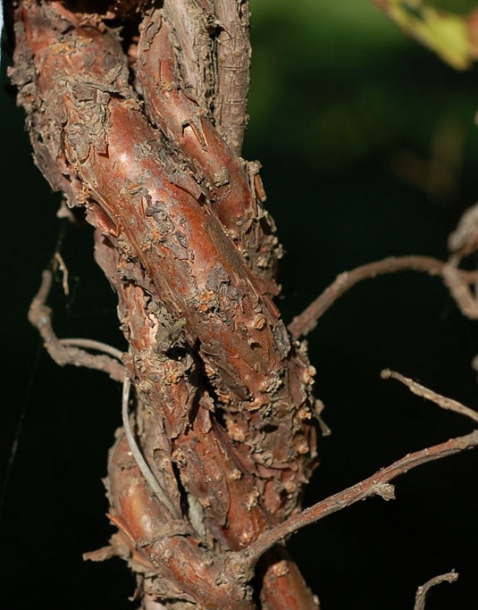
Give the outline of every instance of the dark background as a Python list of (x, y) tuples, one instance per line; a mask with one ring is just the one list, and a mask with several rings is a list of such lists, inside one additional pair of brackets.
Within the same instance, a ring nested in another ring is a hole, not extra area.
[[(409, 41), (368, 2), (308, 0), (263, 2), (253, 0), (253, 77), (245, 157), (261, 160), (268, 203), (287, 253), (282, 266), (283, 297), (279, 304), (289, 322), (341, 272), (389, 255), (422, 254), (445, 258), (447, 237), (463, 210), (476, 201), (478, 190), (478, 132), (472, 121), (478, 107), (478, 69), (458, 74), (427, 51)], [(6, 85), (4, 54), (0, 92), (1, 276), (0, 323), (0, 480), (3, 484), (18, 426), (22, 424), (17, 453), (11, 467), (0, 522), (0, 608), (25, 610), (45, 601), (50, 610), (117, 610), (132, 608), (133, 580), (119, 559), (100, 564), (83, 563), (81, 553), (104, 546), (113, 530), (105, 517), (107, 506), (101, 479), (106, 474), (106, 455), (120, 421), (120, 388), (100, 373), (74, 368), (61, 369), (50, 360), (26, 318), (28, 306), (59, 242), (70, 276), (70, 294), (65, 297), (58, 282), (51, 300), (57, 335), (95, 338), (123, 348), (124, 341), (118, 330), (114, 295), (92, 258), (92, 230), (68, 225), (54, 216), (60, 202), (33, 164), (22, 115)], [(478, 350), (478, 326), (462, 317), (439, 280), (421, 274), (406, 273), (364, 282), (345, 296), (325, 315), (309, 339), (310, 357), (317, 370), (317, 394), (326, 404), (324, 418), (334, 433), (320, 443), (321, 465), (307, 491), (305, 503), (311, 503), (360, 480), (404, 454), (472, 430), (472, 423), (412, 396), (396, 382), (380, 380), (380, 369), (390, 366), (444, 394), (478, 409), (476, 377), (469, 364)], [(427, 610), (478, 606), (477, 452), (470, 452), (411, 472), (397, 480), (397, 501), (387, 503), (374, 498), (337, 514), (295, 535), (288, 544), (325, 610), (411, 610), (417, 585), (454, 567), (461, 575), (454, 586), (444, 584), (430, 593)], [(466, 10), (476, 3), (454, 1), (448, 7)]]

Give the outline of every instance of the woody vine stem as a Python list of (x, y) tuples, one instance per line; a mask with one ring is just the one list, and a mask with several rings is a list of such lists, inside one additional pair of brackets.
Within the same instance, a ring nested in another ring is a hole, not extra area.
[[(417, 270), (441, 276), (464, 315), (474, 317), (477, 309), (470, 287), (478, 275), (458, 269), (458, 255), (446, 263), (425, 257), (389, 258), (343, 274), (286, 329), (274, 300), (280, 291), (275, 275), (282, 252), (272, 220), (264, 207), (265, 194), (259, 174), (260, 164), (241, 159), (249, 78), (249, 10), (246, 0), (166, 0), (162, 2), (120, 1), (105, 4), (103, 12), (91, 12), (91, 3), (20, 0), (15, 5), (15, 55), (10, 75), (25, 111), (36, 162), (54, 189), (64, 192), (64, 215), (73, 210), (95, 227), (95, 258), (117, 293), (120, 324), (129, 346), (126, 354), (90, 339), (57, 339), (46, 302), (52, 277), (47, 270), (30, 310), (30, 321), (37, 327), (51, 356), (59, 363), (98, 368), (123, 384), (123, 425), (109, 454), (107, 488), (110, 521), (118, 528), (106, 547), (85, 556), (97, 561), (116, 555), (127, 561), (138, 580), (136, 595), (143, 608), (266, 610), (316, 609), (320, 606), (283, 543), (285, 538), (304, 526), (371, 495), (393, 498), (392, 479), (416, 466), (478, 445), (478, 431), (411, 454), (363, 481), (302, 511), (302, 493), (317, 464), (318, 411), (321, 403), (313, 397), (314, 371), (300, 337), (311, 331), (327, 308), (356, 282), (384, 273)], [(456, 408), (456, 404), (396, 374), (389, 373), (441, 406)], [(136, 391), (130, 414), (130, 386)], [(119, 18), (125, 27), (120, 36), (116, 27)]]
[[(277, 526), (261, 534), (257, 540), (243, 551), (229, 554), (227, 561), (243, 574), (252, 574), (255, 565), (261, 556), (274, 545), (302, 528), (369, 497), (376, 495), (387, 501), (395, 499), (395, 489), (389, 482), (414, 468), (477, 446), (478, 442), (478, 429), (470, 434), (412, 453), (382, 469), (370, 477), (306, 509)], [(78, 339), (67, 339), (57, 340), (51, 328), (50, 312), (44, 303), (51, 285), (51, 273), (46, 271), (38, 294), (33, 301), (29, 317), (33, 325), (37, 327), (44, 338), (52, 356), (60, 364), (72, 364), (81, 365), (89, 355), (74, 352), (67, 356), (51, 351), (51, 344), (56, 343), (62, 346), (77, 345), (111, 354), (120, 360), (122, 355), (120, 351), (98, 342)], [(344, 278), (357, 278), (354, 283), (380, 273), (410, 270), (418, 270), (443, 275), (444, 262), (424, 257), (403, 257), (379, 261), (342, 275), (304, 312), (302, 319), (310, 321), (312, 309), (318, 318), (325, 311), (325, 307), (316, 305), (329, 299), (338, 284), (343, 292)], [(386, 368), (381, 374), (383, 379), (394, 378), (403, 383), (415, 394), (433, 402), (443, 409), (452, 410), (478, 423), (478, 413), (455, 400), (442, 396), (420, 384)], [(124, 384), (122, 409), (124, 426), (132, 452), (141, 471), (160, 500), (167, 505), (168, 499), (164, 497), (164, 492), (145, 462), (132, 436), (127, 413), (130, 383), (126, 377)], [(415, 609), (424, 608), (426, 594), (431, 587), (444, 581), (454, 582), (459, 576), (453, 572), (432, 579), (418, 589)], [(462, 275), (462, 281), (475, 282), (478, 274), (464, 271)], [(97, 368), (92, 361), (84, 366)], [(45, 328), (49, 329), (45, 336)]]

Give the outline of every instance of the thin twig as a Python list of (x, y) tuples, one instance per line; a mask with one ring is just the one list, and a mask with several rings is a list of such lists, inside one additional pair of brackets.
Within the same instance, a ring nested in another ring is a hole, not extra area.
[[(42, 281), (39, 291), (32, 301), (29, 312), (29, 320), (39, 331), (45, 343), (46, 348), (53, 360), (61, 366), (69, 364), (105, 371), (114, 379), (123, 382), (122, 407), (122, 416), (125, 433), (132, 454), (141, 472), (160, 501), (173, 516), (180, 518), (177, 510), (154, 475), (138, 447), (130, 426), (128, 412), (128, 403), (131, 383), (125, 372), (125, 367), (119, 364), (122, 357), (122, 352), (116, 348), (95, 340), (77, 338), (57, 339), (51, 324), (51, 310), (45, 304), (51, 288), (52, 280), (52, 274), (46, 270), (42, 273)], [(108, 356), (99, 356), (90, 354), (74, 346), (97, 350), (112, 355), (116, 360), (114, 360)]]
[(254, 565), (261, 556), (275, 544), (304, 527), (320, 520), (327, 516), (350, 506), (359, 501), (378, 494), (386, 500), (394, 499), (393, 486), (388, 483), (398, 476), (405, 473), (414, 468), (435, 460), (447, 457), (468, 449), (478, 447), (478, 429), (470, 434), (451, 439), (446, 442), (409, 454), (366, 479), (338, 493), (331, 496), (296, 515), (291, 516), (284, 522), (260, 535), (258, 539), (245, 550), (232, 554), (231, 560), (248, 568)]
[(478, 413), (465, 405), (453, 399), (441, 395), (409, 378), (389, 369), (384, 369), (381, 373), (381, 378), (386, 379), (393, 378), (399, 381), (403, 384), (408, 387), (411, 392), (434, 403), (445, 410), (450, 410), (465, 416), (478, 423)]
[(87, 349), (91, 349), (105, 353), (111, 355), (122, 363), (123, 352), (116, 348), (107, 344), (96, 340), (80, 338), (63, 338), (58, 340), (61, 345), (81, 347)]
[[(55, 251), (54, 258), (55, 263), (63, 274), (62, 286), (65, 295), (69, 297), (69, 286), (68, 282), (69, 274), (68, 269), (59, 251)], [(54, 265), (54, 270), (56, 270), (55, 267)]]
[[(314, 329), (318, 320), (331, 306), (338, 298), (355, 285), (363, 280), (386, 274), (409, 270), (414, 271), (426, 272), (430, 275), (438, 275), (448, 278), (446, 270), (449, 264), (434, 258), (422, 256), (405, 256), (403, 257), (391, 257), (361, 266), (351, 271), (340, 274), (331, 285), (298, 316), (293, 319), (288, 328), (293, 338), (297, 339), (302, 335), (306, 335)], [(461, 286), (478, 281), (478, 272), (455, 269), (453, 276), (459, 278)], [(460, 307), (460, 302), (456, 297), (456, 291), (453, 291), (449, 279), (445, 282), (450, 289), (452, 294)]]
[(472, 320), (478, 319), (478, 302), (474, 296), (467, 283), (463, 278), (461, 274), (461, 270), (457, 269), (454, 265), (449, 264), (444, 267), (443, 277), (444, 282), (460, 310), (464, 316)]
[(459, 574), (454, 570), (449, 571), (451, 572), (440, 575), (434, 577), (422, 585), (417, 590), (415, 601), (414, 610), (424, 610), (425, 608), (426, 597), (430, 589), (434, 586), (440, 584), (444, 582), (453, 583), (457, 581)]
[(158, 499), (169, 512), (176, 518), (181, 518), (180, 514), (153, 473), (142, 454), (136, 442), (129, 422), (128, 405), (131, 383), (129, 378), (126, 375), (123, 382), (122, 403), (122, 420), (126, 436), (130, 449), (138, 467)]
[(83, 366), (105, 372), (114, 380), (122, 382), (125, 376), (125, 367), (116, 360), (104, 355), (93, 355), (72, 345), (80, 345), (81, 341), (83, 346), (109, 353), (119, 360), (122, 352), (99, 342), (86, 339), (73, 339), (59, 340), (52, 327), (51, 320), (51, 310), (46, 304), (52, 283), (52, 275), (50, 271), (45, 270), (42, 275), (42, 281), (39, 291), (32, 301), (28, 315), (29, 320), (33, 326), (37, 328), (44, 341), (45, 347), (54, 361), (61, 366), (69, 364), (77, 366)]

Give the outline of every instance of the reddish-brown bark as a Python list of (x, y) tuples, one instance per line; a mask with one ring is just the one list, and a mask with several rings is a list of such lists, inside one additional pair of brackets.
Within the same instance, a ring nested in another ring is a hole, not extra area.
[(142, 23), (142, 30), (138, 45), (138, 52), (141, 57), (137, 71), (145, 101), (145, 108), (149, 117), (184, 155), (185, 159), (193, 165), (220, 221), (238, 246), (242, 256), (248, 261), (257, 278), (265, 282), (263, 290), (275, 295), (279, 291), (274, 281), (278, 258), (281, 253), (270, 216), (262, 209), (261, 202), (265, 197), (256, 163), (246, 165), (243, 160), (236, 156), (212, 124), (210, 119), (194, 100), (187, 96), (177, 84), (173, 52), (170, 43), (170, 28), (159, 10), (145, 17)]
[[(137, 48), (128, 47), (137, 73), (136, 87), (144, 94), (145, 106), (129, 83), (135, 76), (117, 36), (98, 15), (67, 10), (61, 3), (24, 0), (16, 11), (16, 47), (13, 80), (19, 87), (19, 101), (25, 106), (37, 163), (55, 188), (63, 188), (70, 206), (84, 206), (88, 220), (96, 227), (96, 258), (118, 292), (120, 321), (130, 347), (123, 361), (137, 391), (136, 430), (143, 455), (169, 500), (169, 507), (153, 496), (121, 433), (108, 461), (110, 516), (121, 531), (112, 540), (113, 551), (127, 558), (142, 579), (142, 592), (162, 599), (183, 600), (210, 608), (254, 608), (250, 575), (228, 560), (228, 551), (244, 549), (265, 530), (299, 509), (301, 492), (316, 462), (314, 406), (311, 390), (314, 372), (307, 359), (304, 346), (290, 339), (271, 297), (278, 292), (274, 279), (279, 248), (270, 221), (260, 205), (264, 194), (254, 165), (246, 166), (234, 151), (240, 144), (236, 118), (214, 125), (214, 116), (181, 88), (181, 32), (176, 32), (174, 52), (167, 4), (145, 17)], [(259, 564), (256, 597), (264, 608), (314, 608), (318, 606), (283, 547), (270, 550)], [(231, 2), (240, 24), (248, 7), (244, 2)]]

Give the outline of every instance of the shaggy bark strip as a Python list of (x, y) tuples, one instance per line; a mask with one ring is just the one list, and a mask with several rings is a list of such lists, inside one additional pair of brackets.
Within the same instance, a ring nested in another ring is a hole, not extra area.
[[(151, 125), (130, 82), (129, 65), (115, 31), (110, 31), (98, 15), (70, 11), (59, 3), (41, 3), (25, 0), (16, 12), (16, 53), (12, 79), (20, 87), (19, 100), (29, 113), (27, 121), (38, 164), (54, 188), (63, 188), (70, 206), (83, 206), (96, 231), (96, 259), (119, 294), (119, 317), (130, 348), (122, 359), (136, 390), (137, 405), (127, 424), (146, 464), (169, 500), (166, 504), (153, 496), (121, 431), (109, 459), (110, 518), (121, 530), (111, 542), (112, 551), (126, 558), (140, 576), (143, 594), (161, 599), (184, 600), (210, 608), (252, 608), (251, 572), (227, 561), (229, 551), (247, 548), (261, 533), (298, 510), (301, 492), (316, 462), (315, 437), (311, 391), (314, 371), (307, 361), (304, 347), (291, 341), (269, 294), (277, 292), (273, 282), (278, 248), (271, 221), (267, 221), (259, 200), (264, 198), (257, 175), (249, 178), (244, 166), (223, 140), (195, 101), (192, 107), (174, 76), (172, 37), (163, 14), (156, 12), (145, 21), (136, 58), (147, 104), (164, 134)], [(317, 604), (284, 548), (272, 549), (258, 565), (256, 586), (263, 608), (317, 608)], [(148, 62), (156, 57), (156, 44), (161, 48), (159, 87), (155, 87)], [(223, 165), (227, 182), (213, 178), (215, 170)], [(201, 133), (205, 134), (207, 156), (201, 149)], [(158, 19), (159, 29), (149, 27), (150, 19)]]
[[(55, 189), (62, 189), (70, 207), (84, 207), (87, 219), (95, 228), (95, 258), (117, 293), (119, 318), (130, 349), (125, 354), (90, 339), (56, 339), (46, 304), (51, 276), (46, 273), (29, 318), (37, 326), (53, 358), (60, 362), (100, 369), (123, 381), (122, 425), (108, 459), (109, 520), (118, 528), (107, 547), (86, 555), (98, 561), (116, 555), (125, 559), (136, 574), (143, 610), (160, 607), (183, 610), (199, 607), (215, 610), (312, 610), (320, 607), (281, 542), (302, 527), (372, 495), (393, 498), (391, 480), (417, 466), (478, 446), (478, 431), (408, 455), (361, 482), (301, 512), (299, 499), (317, 461), (312, 389), (314, 370), (308, 363), (305, 346), (296, 340), (311, 330), (322, 313), (351, 286), (368, 277), (412, 268), (442, 275), (464, 313), (474, 314), (467, 284), (477, 276), (427, 257), (389, 258), (341, 275), (287, 330), (271, 298), (279, 292), (274, 278), (281, 249), (274, 235), (274, 225), (261, 206), (265, 198), (256, 164), (239, 159), (246, 116), (249, 56), (248, 35), (249, 14), (246, 0), (166, 0), (160, 3), (120, 0), (109, 9), (137, 20), (138, 32), (125, 30), (126, 41), (106, 25), (114, 13), (98, 14), (81, 12), (87, 2), (20, 1), (15, 16), (16, 47), (11, 79), (19, 88), (18, 100), (25, 108), (37, 164)], [(415, 393), (475, 419), (477, 415), (465, 407), (389, 370)], [(424, 585), (424, 589), (449, 577), (444, 575)], [(87, 348), (110, 355), (89, 355)], [(130, 387), (136, 393), (130, 404)]]
[[(251, 464), (238, 459), (233, 443), (221, 426), (214, 422), (213, 402), (206, 388), (197, 387), (198, 377), (191, 354), (177, 353), (174, 359), (154, 360), (149, 355), (154, 352), (155, 334), (144, 322), (151, 302), (138, 287), (115, 279), (119, 298), (120, 318), (127, 321), (129, 341), (136, 356), (135, 361), (146, 373), (136, 385), (140, 396), (137, 414), (137, 426), (142, 448), (153, 471), (167, 487), (170, 498), (177, 497), (181, 491), (185, 497), (183, 509), (190, 524), (190, 529), (202, 545), (218, 551), (227, 549), (242, 550), (263, 531), (273, 524), (272, 516), (265, 511), (257, 489), (257, 483), (250, 472)], [(269, 552), (259, 563), (256, 572), (262, 575), (261, 595), (267, 602), (269, 608), (279, 610), (289, 608), (315, 608), (316, 604), (295, 565), (283, 548)], [(116, 266), (117, 252), (98, 235), (96, 246), (96, 259), (110, 278)], [(109, 495), (114, 514), (126, 514), (138, 532), (143, 527), (144, 516), (140, 510), (134, 512), (123, 506), (124, 495), (120, 492)], [(110, 456), (109, 477), (122, 470), (123, 453), (113, 450)], [(158, 582), (154, 579), (145, 581), (146, 590), (152, 595), (157, 590)], [(122, 549), (117, 537), (111, 540), (114, 549)], [(173, 461), (180, 474), (180, 482), (174, 478)], [(284, 606), (285, 600), (295, 600), (297, 605)], [(139, 540), (147, 539), (149, 532), (144, 530)], [(190, 422), (189, 413), (196, 413), (194, 420)], [(131, 358), (127, 358), (130, 366), (134, 366)], [(136, 571), (136, 563), (129, 563)], [(159, 378), (162, 383), (152, 383)]]
[(257, 164), (245, 165), (244, 161), (236, 156), (213, 125), (206, 109), (192, 99), (179, 87), (176, 77), (178, 70), (170, 42), (172, 35), (171, 29), (161, 10), (157, 10), (146, 16), (142, 23), (138, 51), (141, 60), (138, 64), (138, 77), (145, 100), (145, 106), (148, 116), (161, 130), (175, 148), (180, 151), (197, 172), (201, 185), (229, 236), (233, 238), (241, 254), (258, 279), (264, 282), (263, 290), (275, 296), (279, 292), (275, 280), (277, 261), (282, 255), (282, 250), (274, 234), (275, 228), (273, 221), (261, 205), (265, 196), (258, 172)]

